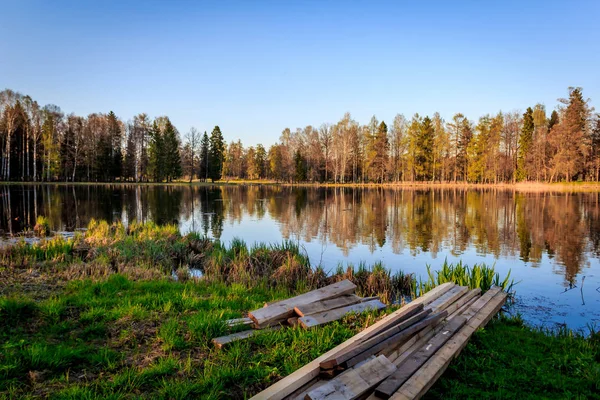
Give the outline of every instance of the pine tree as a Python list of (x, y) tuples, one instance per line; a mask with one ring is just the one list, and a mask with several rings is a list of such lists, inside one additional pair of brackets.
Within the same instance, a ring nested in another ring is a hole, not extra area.
[(300, 151), (296, 151), (294, 155), (295, 173), (295, 179), (297, 182), (301, 182), (306, 181), (307, 177), (307, 170), (306, 161), (302, 155)]
[(416, 139), (417, 153), (416, 152), (417, 174), (417, 180), (430, 180), (432, 175), (433, 165), (434, 136), (435, 130), (431, 119), (427, 115), (420, 125), (418, 131), (418, 135)]
[(553, 110), (551, 114), (551, 116), (548, 123), (548, 130), (550, 131), (559, 121), (559, 115), (557, 111), (555, 110)]
[(148, 156), (149, 160), (148, 171), (149, 176), (156, 182), (161, 182), (164, 178), (164, 164), (163, 143), (161, 130), (159, 128), (157, 121), (155, 120), (151, 129), (150, 130), (150, 139), (148, 151)]
[(387, 126), (383, 121), (377, 125), (375, 117), (373, 117), (369, 129), (369, 133), (367, 137), (367, 170), (371, 180), (381, 182), (385, 179), (386, 169), (388, 161), (388, 154), (389, 144), (387, 135), (388, 131)]
[(256, 148), (255, 159), (255, 163), (257, 171), (257, 176), (259, 179), (266, 178), (267, 173), (266, 169), (267, 153), (263, 145), (259, 143)]
[(122, 152), (121, 147), (122, 135), (120, 123), (113, 111), (110, 111), (108, 115), (108, 139), (110, 142), (110, 161), (108, 169), (108, 179), (112, 180), (122, 175)]
[(517, 180), (520, 181), (528, 179), (527, 168), (527, 159), (530, 153), (533, 141), (534, 123), (533, 114), (533, 110), (530, 106), (523, 115), (523, 124), (518, 143), (517, 170)]
[(209, 137), (205, 131), (201, 139), (200, 150), (200, 161), (199, 172), (198, 174), (200, 179), (207, 180), (209, 176), (209, 156), (210, 144)]
[(182, 176), (182, 171), (180, 149), (180, 143), (177, 130), (167, 117), (162, 137), (163, 155), (163, 176), (170, 182)]
[(126, 148), (124, 168), (124, 177), (127, 179), (136, 179), (136, 145), (135, 140), (134, 127), (130, 126), (129, 130), (129, 134), (127, 136)]
[(584, 168), (584, 164), (585, 157), (588, 152), (590, 139), (589, 134), (588, 127), (591, 110), (586, 101), (583, 97), (581, 88), (575, 88), (571, 87), (569, 90), (569, 98), (559, 100), (567, 106), (563, 111), (559, 123), (554, 126), (549, 136), (549, 141), (554, 149), (554, 155), (551, 162), (553, 171), (551, 181), (556, 177), (564, 177), (568, 182), (581, 173), (585, 172)]
[(224, 159), (225, 153), (225, 146), (223, 137), (219, 126), (215, 126), (211, 134), (210, 140), (208, 177), (214, 182), (220, 180), (222, 176)]
[(468, 170), (468, 179), (472, 182), (483, 182), (486, 176), (487, 158), (487, 152), (489, 149), (488, 144), (490, 132), (490, 121), (489, 116), (485, 116), (480, 119), (476, 128), (477, 134), (471, 141), (468, 148), (469, 159)]

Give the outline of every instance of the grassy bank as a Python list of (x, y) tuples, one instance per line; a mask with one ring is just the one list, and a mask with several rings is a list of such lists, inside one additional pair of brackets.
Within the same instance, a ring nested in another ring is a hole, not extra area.
[[(181, 236), (175, 227), (150, 224), (113, 225), (93, 220), (87, 231), (72, 239), (48, 238), (33, 245), (20, 244), (0, 251), (0, 362), (0, 398), (114, 399), (147, 398), (245, 398), (263, 389), (373, 323), (380, 316), (395, 309), (348, 316), (341, 321), (307, 330), (297, 327), (266, 333), (221, 350), (214, 349), (209, 340), (232, 331), (222, 321), (242, 316), (266, 302), (284, 298), (342, 279), (353, 279), (361, 296), (380, 295), (386, 302), (417, 294), (447, 280), (485, 289), (495, 283), (510, 287), (510, 280), (498, 276), (492, 268), (481, 266), (447, 265), (418, 281), (410, 274), (392, 274), (381, 265), (344, 267), (329, 271), (311, 266), (305, 254), (292, 243), (250, 246), (238, 240), (226, 246), (193, 234)], [(463, 354), (433, 389), (430, 398), (467, 398), (529, 396), (543, 393), (547, 398), (594, 397), (599, 391), (600, 340), (596, 334), (586, 338), (571, 334), (551, 335), (525, 327), (516, 319), (499, 319), (477, 334)], [(46, 232), (43, 219), (37, 232)], [(200, 270), (202, 277), (198, 278), (191, 272)], [(520, 374), (516, 379), (510, 374), (515, 371)]]

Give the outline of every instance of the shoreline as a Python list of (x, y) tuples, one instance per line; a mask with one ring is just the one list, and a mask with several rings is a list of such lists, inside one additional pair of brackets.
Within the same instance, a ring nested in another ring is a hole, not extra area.
[(295, 183), (266, 180), (226, 180), (214, 182), (195, 181), (155, 182), (129, 182), (125, 181), (105, 182), (68, 182), (60, 181), (52, 182), (12, 181), (0, 182), (0, 186), (16, 186), (20, 185), (27, 186), (39, 185), (44, 186), (182, 186), (200, 187), (221, 186), (262, 186), (285, 187), (328, 188), (380, 189), (429, 189), (492, 190), (510, 190), (520, 192), (549, 192), (556, 191), (561, 192), (600, 191), (600, 182), (557, 182), (553, 183), (539, 182), (497, 183), (439, 182), (397, 182), (375, 183), (339, 183), (307, 182)]
[[(71, 239), (53, 238), (36, 245), (19, 245), (1, 251), (0, 279), (10, 284), (0, 288), (0, 340), (4, 353), (0, 360), (0, 396), (16, 397), (105, 398), (139, 396), (153, 398), (248, 398), (349, 338), (400, 306), (392, 305), (384, 310), (346, 316), (342, 320), (307, 330), (299, 327), (268, 332), (220, 350), (211, 345), (212, 338), (232, 333), (223, 320), (242, 317), (265, 303), (284, 299), (341, 278), (353, 280), (362, 296), (371, 294), (392, 299), (392, 291), (423, 293), (451, 278), (485, 290), (496, 284), (510, 291), (508, 276), (502, 283), (492, 267), (473, 274), (466, 270), (456, 273), (450, 268), (434, 281), (418, 282), (410, 275), (393, 275), (381, 266), (336, 271), (337, 277), (324, 275), (324, 271), (310, 268), (309, 261), (293, 243), (247, 247), (241, 240), (226, 246), (193, 234), (182, 236), (173, 225), (135, 224), (128, 228), (102, 221), (93, 221), (86, 231)], [(569, 330), (550, 331), (529, 327), (518, 317), (497, 317), (484, 329), (477, 332), (465, 349), (431, 390), (430, 396), (457, 399), (468, 397), (487, 398), (489, 393), (508, 389), (531, 395), (543, 392), (551, 397), (567, 392), (589, 398), (596, 389), (597, 352), (600, 342), (597, 332), (587, 337)], [(203, 268), (203, 277), (197, 278), (189, 273), (193, 267)], [(47, 222), (40, 218), (37, 232), (48, 232)], [(557, 361), (561, 363), (562, 381), (556, 381)], [(507, 379), (515, 375), (529, 377), (524, 382)], [(474, 274), (485, 279), (471, 279)], [(590, 372), (582, 375), (579, 368)]]

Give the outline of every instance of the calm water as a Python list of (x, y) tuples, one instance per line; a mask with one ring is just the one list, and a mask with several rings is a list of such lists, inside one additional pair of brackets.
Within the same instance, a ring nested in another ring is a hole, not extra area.
[(332, 271), (338, 264), (383, 261), (387, 267), (424, 276), (427, 264), (439, 269), (446, 258), (452, 262), (462, 260), (470, 265), (483, 262), (493, 264), (502, 275), (511, 270), (517, 285), (517, 303), (513, 310), (522, 314), (531, 323), (549, 326), (564, 323), (575, 329), (594, 323), (600, 328), (600, 193), (524, 193), (496, 190), (448, 190), (316, 188), (245, 186), (210, 187), (168, 186), (105, 186), (24, 185), (20, 186), (0, 186), (0, 230), (7, 234), (15, 234), (33, 225), (37, 215), (46, 215), (56, 231), (72, 231), (86, 226), (91, 218), (128, 222), (133, 220), (177, 223), (183, 233), (198, 231), (226, 242), (237, 236), (250, 244), (257, 242), (279, 242), (286, 238), (297, 241), (305, 248), (313, 264), (321, 264)]

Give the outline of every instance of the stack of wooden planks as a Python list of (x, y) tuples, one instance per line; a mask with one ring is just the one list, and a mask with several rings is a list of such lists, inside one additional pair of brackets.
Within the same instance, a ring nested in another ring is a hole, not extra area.
[(424, 395), (445, 370), (451, 361), (459, 354), (475, 331), (486, 324), (504, 305), (507, 295), (498, 288), (492, 288), (482, 295), (479, 289), (472, 290), (452, 283), (447, 283), (439, 286), (371, 326), (255, 396), (254, 399), (309, 399), (313, 400), (354, 399), (417, 399)]
[(369, 309), (376, 310), (387, 307), (377, 297), (363, 298), (355, 294), (356, 286), (350, 280), (344, 280), (292, 298), (268, 304), (261, 308), (250, 312), (247, 318), (241, 318), (225, 321), (230, 327), (240, 325), (254, 326), (252, 329), (213, 339), (215, 346), (221, 348), (234, 341), (246, 339), (263, 331), (277, 328), (288, 325), (293, 326), (299, 325), (305, 328), (309, 328), (340, 319), (345, 315), (351, 312), (362, 312)]

